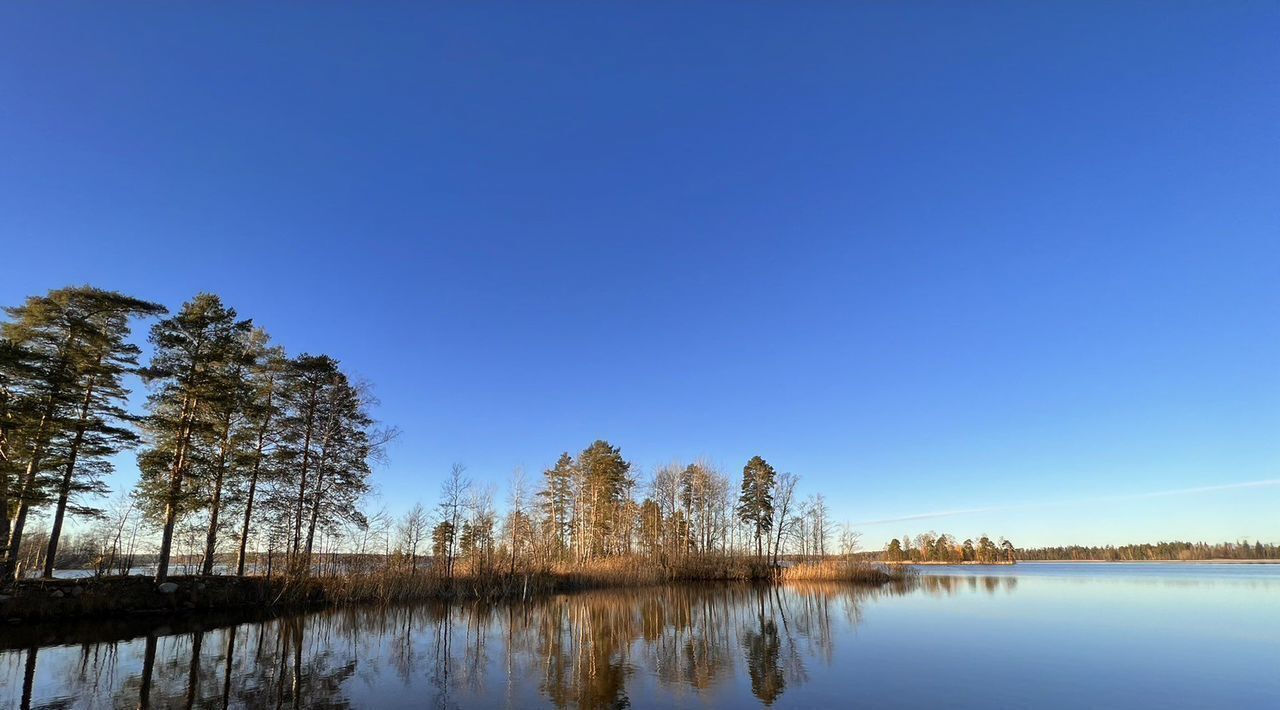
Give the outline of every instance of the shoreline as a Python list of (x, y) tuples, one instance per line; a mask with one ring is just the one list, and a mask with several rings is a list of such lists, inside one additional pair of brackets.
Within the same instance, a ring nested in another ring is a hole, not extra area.
[(1254, 560), (1230, 559), (1180, 560), (1081, 560), (1064, 559), (1060, 560), (1020, 560), (1018, 564), (1041, 564), (1045, 563), (1062, 564), (1179, 564), (1184, 565), (1207, 564), (1258, 565), (1269, 565), (1280, 564), (1280, 559), (1258, 559)]
[(733, 582), (778, 584), (801, 581), (825, 581), (880, 586), (910, 579), (910, 569), (899, 570), (874, 563), (819, 563), (787, 568), (775, 568), (741, 561), (711, 560), (680, 568), (633, 570), (616, 567), (627, 560), (613, 560), (611, 564), (578, 569), (533, 571), (516, 574), (492, 572), (445, 577), (429, 573), (361, 574), (301, 578), (217, 575), (176, 575), (159, 584), (150, 576), (44, 579), (22, 579), (0, 590), (0, 620), (12, 627), (41, 622), (111, 618), (188, 618), (240, 610), (275, 610), (462, 600), (523, 601), (537, 597), (598, 589), (637, 587), (671, 583), (714, 583)]
[(1098, 564), (1102, 565), (1121, 564), (1184, 565), (1210, 564), (1251, 565), (1280, 565), (1280, 559), (1215, 559), (1193, 560), (1092, 560), (1070, 559), (1040, 560), (1019, 560), (1013, 562), (1002, 562), (982, 563), (970, 561), (960, 562), (942, 562), (938, 561), (914, 562), (876, 561), (875, 563), (891, 567), (904, 566), (934, 567), (1005, 567), (1021, 565), (1050, 564)]

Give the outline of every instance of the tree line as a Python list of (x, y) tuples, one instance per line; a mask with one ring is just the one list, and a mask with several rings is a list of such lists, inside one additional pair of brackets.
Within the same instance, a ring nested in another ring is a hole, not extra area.
[(987, 535), (980, 535), (976, 541), (970, 537), (962, 541), (955, 536), (945, 533), (928, 532), (917, 535), (913, 540), (909, 535), (892, 539), (880, 556), (886, 562), (930, 562), (949, 563), (972, 562), (981, 564), (1014, 563), (1018, 558), (1018, 554), (1011, 542), (1003, 538), (994, 541)]
[(1134, 544), (1115, 546), (1063, 546), (1020, 549), (1017, 554), (1023, 559), (1032, 560), (1140, 561), (1188, 561), (1222, 559), (1227, 560), (1280, 560), (1280, 545), (1258, 541), (1241, 540), (1234, 542), (1211, 543), (1178, 541)]
[[(374, 403), (367, 387), (351, 379), (331, 356), (304, 354), (291, 357), (262, 330), (212, 294), (200, 293), (171, 315), (164, 306), (111, 291), (83, 286), (58, 289), (5, 309), (6, 319), (0, 326), (0, 566), (0, 583), (17, 575), (28, 520), (33, 513), (50, 513), (52, 526), (44, 537), (43, 575), (52, 576), (67, 514), (103, 518), (98, 502), (118, 453), (136, 449), (140, 479), (130, 504), (158, 529), (157, 579), (167, 578), (178, 524), (198, 518), (204, 530), (203, 573), (212, 573), (217, 547), (231, 538), (237, 544), (236, 572), (243, 573), (249, 540), (256, 527), (264, 528), (269, 546), (282, 551), (286, 565), (304, 569), (309, 563), (317, 533), (346, 520), (363, 522), (357, 503), (368, 489), (370, 462), (379, 457), (391, 433), (376, 427), (368, 408)], [(128, 412), (127, 375), (138, 375), (149, 390), (144, 413)], [(155, 319), (149, 330), (150, 361), (140, 363), (141, 349), (129, 341), (134, 322)]]
[[(378, 427), (369, 410), (375, 402), (367, 386), (352, 379), (332, 356), (304, 353), (291, 356), (262, 329), (213, 294), (199, 293), (172, 313), (160, 304), (87, 285), (56, 289), (4, 310), (0, 339), (0, 582), (13, 580), (23, 564), (52, 576), (69, 515), (95, 523), (77, 542), (76, 557), (96, 546), (98, 569), (128, 570), (142, 546), (153, 544), (156, 579), (165, 580), (175, 559), (199, 559), (197, 572), (245, 574), (250, 560), (259, 572), (265, 550), (267, 571), (307, 574), (316, 567), (318, 552), (388, 558), (416, 573), (421, 557), (434, 557), (450, 576), (459, 558), (484, 571), (523, 565), (583, 564), (640, 554), (665, 565), (697, 557), (747, 555), (776, 564), (784, 554), (827, 556), (834, 531), (823, 496), (797, 497), (798, 475), (778, 472), (759, 455), (748, 460), (738, 483), (706, 461), (661, 466), (645, 482), (617, 446), (600, 439), (573, 455), (567, 451), (530, 486), (521, 475), (513, 480), (505, 515), (498, 515), (493, 488), (475, 486), (459, 464), (445, 477), (436, 507), (416, 506), (399, 518), (365, 510), (371, 468), (396, 432)], [(141, 479), (128, 498), (105, 511), (101, 503), (118, 454), (134, 450)], [(130, 383), (135, 375), (147, 388), (144, 411), (129, 412)], [(131, 340), (134, 326), (148, 321), (149, 359)], [(838, 536), (839, 551), (852, 554), (857, 536), (845, 529)], [(27, 534), (32, 515), (49, 518), (50, 528)]]
[[(441, 484), (439, 499), (434, 512), (417, 505), (396, 524), (396, 552), (411, 573), (418, 568), (420, 552), (449, 577), (461, 560), (470, 572), (591, 565), (617, 558), (642, 557), (664, 567), (710, 557), (750, 556), (776, 565), (783, 555), (827, 556), (834, 528), (823, 495), (797, 496), (798, 475), (778, 472), (759, 455), (748, 460), (736, 489), (731, 477), (706, 461), (661, 465), (643, 482), (617, 445), (599, 439), (575, 454), (566, 451), (535, 481), (527, 481), (522, 472), (514, 476), (509, 487), (506, 516), (496, 514), (493, 488), (477, 486), (457, 464)], [(843, 534), (844, 549), (851, 552), (857, 539)]]

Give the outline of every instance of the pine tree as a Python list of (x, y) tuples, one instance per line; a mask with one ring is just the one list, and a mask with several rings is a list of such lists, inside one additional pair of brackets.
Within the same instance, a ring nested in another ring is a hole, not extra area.
[(281, 473), (273, 506), (278, 514), (287, 517), (292, 529), (287, 552), (289, 559), (296, 564), (302, 548), (304, 517), (325, 422), (322, 411), (326, 388), (331, 385), (338, 375), (338, 363), (328, 356), (314, 356), (303, 354), (289, 361), (280, 391), (281, 404), (283, 411), (281, 419), (282, 434), (280, 443), (275, 452), (276, 465)]
[(317, 529), (322, 526), (329, 529), (344, 521), (364, 525), (365, 519), (359, 508), (359, 500), (369, 489), (368, 479), (371, 474), (370, 461), (379, 457), (390, 433), (374, 431), (374, 421), (367, 411), (371, 398), (365, 389), (353, 383), (340, 371), (329, 387), (322, 416), (325, 425), (322, 434), (311, 497), (308, 503), (310, 516), (303, 555), (304, 569), (309, 570)]
[(740, 519), (752, 529), (756, 542), (757, 556), (764, 557), (763, 542), (767, 537), (773, 526), (773, 501), (772, 497), (776, 476), (775, 469), (759, 456), (753, 456), (743, 469), (743, 477), (737, 512)]
[(577, 460), (586, 490), (588, 543), (586, 548), (589, 556), (608, 555), (618, 518), (633, 481), (629, 476), (631, 464), (623, 459), (620, 449), (603, 440), (598, 440), (582, 451)]
[(265, 474), (269, 476), (273, 450), (278, 438), (281, 409), (278, 391), (289, 364), (281, 347), (267, 347), (268, 339), (264, 331), (256, 330), (254, 336), (254, 350), (255, 360), (251, 366), (248, 375), (250, 394), (245, 406), (245, 429), (246, 447), (241, 453), (241, 464), (246, 471), (243, 495), (243, 520), (239, 537), (236, 570), (238, 576), (244, 576), (248, 541), (259, 486)]
[(567, 542), (571, 527), (570, 515), (573, 503), (573, 485), (576, 463), (568, 453), (563, 452), (554, 467), (544, 471), (544, 485), (538, 495), (541, 500), (542, 511), (553, 538), (554, 554), (559, 557), (567, 548)]
[(435, 560), (445, 559), (446, 568), (449, 564), (449, 558), (454, 545), (455, 535), (455, 527), (450, 521), (446, 520), (437, 524), (432, 530), (432, 553)]
[(142, 474), (139, 490), (149, 512), (161, 521), (162, 530), (156, 577), (159, 582), (167, 578), (175, 526), (178, 519), (202, 505), (201, 490), (187, 482), (201, 467), (208, 465), (207, 452), (200, 450), (199, 441), (217, 429), (216, 412), (227, 394), (223, 389), (227, 364), (239, 357), (243, 341), (252, 326), (249, 320), (238, 320), (235, 310), (225, 306), (216, 295), (200, 294), (184, 305), (178, 314), (156, 324), (150, 331), (154, 352), (150, 366), (142, 372), (144, 380), (154, 389), (148, 400), (149, 413), (145, 426), (150, 446), (139, 455), (139, 467)]
[(990, 564), (994, 562), (997, 554), (997, 549), (995, 545), (988, 536), (984, 535), (979, 539), (976, 551), (976, 558), (979, 563), (984, 564)]
[(661, 542), (663, 534), (663, 517), (659, 505), (651, 498), (645, 498), (639, 509), (640, 527), (640, 540), (646, 554), (652, 557), (657, 557), (661, 550)]
[(265, 344), (265, 334), (256, 330), (246, 330), (239, 333), (228, 349), (226, 359), (219, 364), (215, 375), (218, 395), (207, 402), (208, 413), (212, 426), (202, 442), (208, 452), (204, 459), (207, 464), (199, 477), (206, 483), (208, 517), (202, 574), (209, 575), (213, 573), (221, 515), (224, 505), (224, 491), (233, 480), (238, 448), (242, 446), (247, 435), (245, 424), (254, 391), (248, 375), (261, 356), (259, 351)]
[(374, 422), (367, 411), (372, 399), (366, 390), (350, 381), (332, 357), (303, 354), (289, 362), (279, 387), (281, 436), (273, 457), (279, 474), (271, 504), (276, 513), (287, 517), (293, 527), (288, 552), (294, 574), (308, 574), (317, 530), (344, 521), (364, 524), (356, 502), (368, 489), (370, 461), (378, 457), (392, 433), (374, 431)]
[(136, 367), (137, 348), (128, 342), (130, 319), (163, 313), (164, 307), (111, 291), (83, 286), (53, 290), (43, 297), (31, 297), (21, 306), (4, 309), (11, 320), (0, 327), (0, 334), (8, 343), (5, 366), (8, 451), (6, 469), (19, 468), (17, 478), (2, 473), (6, 512), (4, 527), (9, 527), (5, 559), (0, 565), (0, 582), (14, 578), (26, 519), (33, 508), (52, 499), (56, 502), (44, 573), (50, 576), (66, 511), (92, 513), (94, 508), (74, 505), (77, 494), (105, 492), (99, 478), (113, 470), (109, 458), (135, 442), (122, 406), (127, 394), (121, 381), (124, 374)]
[(31, 415), (38, 403), (28, 390), (28, 386), (37, 370), (35, 356), (12, 341), (0, 337), (0, 569), (6, 568), (9, 557), (7, 544), (10, 538), (11, 522), (22, 472), (22, 456), (26, 448), (24, 443), (25, 425), (31, 421)]

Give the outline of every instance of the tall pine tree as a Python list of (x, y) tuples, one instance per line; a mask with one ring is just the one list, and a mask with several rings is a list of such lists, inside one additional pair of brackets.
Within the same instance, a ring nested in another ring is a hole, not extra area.
[(587, 518), (586, 532), (588, 536), (586, 549), (589, 557), (609, 554), (617, 522), (633, 481), (630, 477), (631, 464), (623, 459), (619, 448), (603, 440), (597, 440), (580, 453), (577, 460), (585, 487), (586, 512)]
[(355, 503), (368, 488), (367, 479), (370, 474), (370, 461), (378, 458), (392, 433), (376, 431), (368, 413), (371, 397), (365, 390), (350, 381), (332, 357), (303, 354), (288, 363), (278, 389), (280, 405), (280, 441), (274, 453), (275, 465), (279, 473), (269, 504), (277, 515), (286, 516), (291, 527), (288, 552), (294, 574), (308, 574), (317, 531), (341, 521), (364, 522)]
[[(27, 518), (33, 508), (53, 499), (55, 508), (44, 574), (51, 575), (65, 514), (78, 494), (103, 491), (99, 478), (112, 470), (109, 458), (135, 441), (122, 406), (127, 394), (120, 378), (135, 367), (138, 349), (128, 342), (130, 319), (163, 313), (163, 306), (98, 288), (83, 286), (53, 290), (43, 297), (31, 297), (21, 306), (5, 309), (10, 320), (0, 327), (0, 335), (7, 342), (4, 367), (7, 411), (5, 469), (18, 469), (16, 478), (0, 472), (5, 500), (8, 537), (4, 559), (0, 566), (0, 582), (16, 576), (17, 559)], [(72, 511), (93, 512), (86, 505)]]
[(247, 436), (251, 436), (245, 425), (254, 392), (249, 373), (260, 357), (260, 351), (265, 345), (265, 334), (258, 330), (238, 330), (234, 339), (228, 346), (225, 359), (217, 365), (212, 378), (217, 380), (218, 397), (209, 400), (207, 406), (210, 426), (199, 439), (202, 449), (206, 452), (200, 478), (205, 484), (205, 505), (208, 515), (202, 574), (213, 574), (222, 511), (225, 504), (225, 494), (234, 484), (238, 448), (244, 445)]
[(149, 367), (142, 372), (145, 381), (152, 387), (145, 426), (149, 446), (139, 456), (141, 498), (162, 526), (156, 580), (163, 581), (168, 575), (175, 526), (178, 519), (202, 505), (201, 489), (189, 480), (207, 464), (208, 453), (199, 445), (218, 429), (217, 412), (237, 393), (225, 391), (227, 365), (241, 355), (243, 340), (252, 327), (249, 320), (239, 320), (235, 310), (224, 305), (216, 295), (203, 293), (186, 303), (178, 314), (154, 325), (150, 338), (155, 350)]
[(753, 456), (744, 467), (739, 503), (737, 510), (739, 518), (752, 529), (756, 542), (758, 557), (764, 554), (762, 541), (767, 537), (773, 526), (773, 504), (772, 493), (777, 472), (760, 456)]
[(279, 437), (281, 409), (278, 392), (288, 367), (288, 360), (280, 347), (269, 347), (265, 331), (254, 330), (254, 361), (248, 373), (250, 392), (246, 404), (244, 434), (245, 444), (238, 461), (245, 472), (243, 479), (243, 509), (236, 564), (236, 575), (244, 576), (248, 542), (259, 488), (264, 479), (271, 477), (272, 453)]
[(571, 529), (571, 516), (573, 501), (573, 485), (576, 464), (568, 452), (563, 452), (554, 467), (544, 471), (544, 485), (539, 494), (547, 528), (550, 533), (554, 554), (559, 557), (566, 549), (568, 535)]

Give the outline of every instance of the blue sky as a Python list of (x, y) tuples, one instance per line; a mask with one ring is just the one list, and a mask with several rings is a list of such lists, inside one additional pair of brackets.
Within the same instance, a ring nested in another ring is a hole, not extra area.
[[(1280, 485), (1123, 497), (1280, 478), (1280, 18), (1276, 3), (818, 3), (456, 3), (5, 6), (0, 12), (0, 302), (84, 281), (176, 305), (200, 290), (214, 290), (294, 352), (328, 352), (377, 386), (380, 417), (404, 431), (376, 480), (391, 509), (433, 499), (451, 461), (465, 462), (475, 478), (501, 484), (518, 465), (533, 474), (598, 437), (617, 443), (645, 473), (674, 458), (708, 457), (735, 475), (754, 453), (800, 475), (805, 492), (825, 491), (838, 519), (861, 523), (867, 544), (927, 529), (1007, 535), (1020, 544), (1120, 542), (1161, 538), (1280, 539)], [(887, 524), (870, 521), (977, 508), (992, 510)]]

